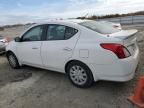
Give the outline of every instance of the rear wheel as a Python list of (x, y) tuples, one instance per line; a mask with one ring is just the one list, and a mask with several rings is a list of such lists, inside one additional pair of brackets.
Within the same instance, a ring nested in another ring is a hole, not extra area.
[(94, 79), (93, 81), (93, 76), (90, 69), (84, 64), (80, 62), (73, 62), (69, 64), (68, 65), (66, 70), (67, 72), (67, 74), (71, 82), (76, 86), (82, 88), (86, 88), (90, 87), (93, 83)]
[(9, 63), (12, 68), (16, 69), (20, 67), (19, 63), (16, 57), (13, 53), (11, 53), (11, 52), (7, 54), (7, 56)]

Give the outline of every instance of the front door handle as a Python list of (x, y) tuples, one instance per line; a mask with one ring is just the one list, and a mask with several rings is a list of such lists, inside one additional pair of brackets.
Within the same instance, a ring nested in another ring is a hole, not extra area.
[(67, 47), (62, 50), (66, 51), (72, 51), (72, 49)]

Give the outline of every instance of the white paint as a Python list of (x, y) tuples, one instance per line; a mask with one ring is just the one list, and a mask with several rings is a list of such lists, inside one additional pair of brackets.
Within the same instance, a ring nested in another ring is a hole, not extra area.
[[(65, 64), (72, 60), (76, 60), (80, 61), (84, 63), (89, 67), (92, 72), (95, 81), (100, 80), (122, 81), (127, 81), (133, 78), (139, 59), (139, 49), (137, 45), (136, 39), (135, 35), (133, 41), (131, 41), (133, 36), (137, 31), (138, 30), (131, 30), (127, 31), (119, 30), (115, 30), (119, 33), (114, 33), (114, 36), (110, 35), (109, 38), (106, 34), (102, 34), (95, 31), (89, 29), (78, 24), (80, 22), (86, 21), (84, 20), (68, 21), (62, 20), (64, 21), (50, 21), (42, 24), (52, 24), (63, 25), (67, 26), (72, 27), (80, 31), (71, 38), (67, 40), (62, 40), (46, 41), (48, 40), (42, 41), (42, 46), (36, 46), (39, 45), (39, 41), (31, 42), (29, 42), (28, 47), (26, 42), (27, 47), (20, 49), (19, 45), (24, 44), (26, 43), (24, 42), (12, 42), (8, 45), (7, 50), (9, 50), (13, 51), (18, 58), (19, 62), (25, 64), (51, 70), (65, 73)], [(123, 59), (119, 59), (114, 52), (105, 49), (100, 46), (101, 43), (111, 43), (120, 44), (126, 47), (129, 47), (125, 45), (135, 45), (135, 49), (131, 56)], [(30, 46), (34, 47), (38, 47), (41, 49), (39, 49), (34, 53), (33, 54), (33, 49), (27, 48)], [(42, 66), (37, 64), (35, 64), (42, 60)], [(124, 36), (129, 38), (126, 41), (123, 37), (122, 39), (123, 35)], [(25, 59), (25, 61), (21, 61), (20, 57)], [(36, 56), (34, 55), (41, 54), (41, 57)], [(68, 48), (72, 50), (65, 50), (63, 49)], [(23, 49), (23, 53), (17, 53), (22, 51)], [(85, 49), (88, 51), (83, 51), (83, 49)], [(105, 25), (102, 29), (104, 30)], [(33, 26), (34, 27), (38, 25)]]

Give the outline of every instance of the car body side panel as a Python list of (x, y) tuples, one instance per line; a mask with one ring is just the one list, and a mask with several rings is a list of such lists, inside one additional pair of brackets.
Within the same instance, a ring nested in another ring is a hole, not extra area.
[[(122, 81), (126, 81), (131, 79), (134, 75), (135, 70), (137, 66), (139, 57), (139, 50), (137, 47), (133, 55), (127, 58), (123, 59), (118, 59), (118, 57), (112, 52), (108, 50), (101, 48), (100, 44), (103, 43), (115, 43), (124, 45), (124, 41), (121, 39), (113, 37), (109, 37), (109, 36), (105, 34), (105, 35), (100, 34), (81, 26), (77, 24), (63, 22), (59, 23), (55, 22), (50, 22), (47, 24), (59, 24), (66, 25), (72, 27), (77, 27), (79, 28), (81, 32), (77, 41), (76, 40), (74, 44), (73, 50), (69, 57), (67, 57), (60, 65), (56, 65), (59, 67), (57, 68), (50, 67), (43, 65), (45, 66), (38, 66), (38, 67), (47, 69), (55, 71), (63, 72), (65, 71), (65, 67), (68, 62), (72, 60), (76, 60), (80, 61), (84, 63), (89, 67), (92, 72), (95, 81), (99, 80), (103, 80)], [(7, 48), (7, 51), (10, 50), (15, 53), (16, 57), (17, 55), (17, 48), (16, 50), (17, 43), (13, 41), (13, 42), (10, 43)], [(54, 56), (62, 56), (62, 54), (64, 59), (64, 53), (59, 54), (55, 51), (52, 53), (55, 53)], [(47, 54), (49, 53), (43, 52), (43, 55), (41, 52), (41, 54), (43, 61), (47, 59), (45, 55), (45, 57), (43, 57), (45, 53)], [(46, 47), (41, 50), (42, 51), (46, 51), (45, 49)], [(56, 60), (61, 60), (56, 58), (57, 59), (53, 62), (56, 62)], [(68, 43), (65, 44), (69, 44), (69, 41)], [(52, 59), (51, 60), (53, 63)]]

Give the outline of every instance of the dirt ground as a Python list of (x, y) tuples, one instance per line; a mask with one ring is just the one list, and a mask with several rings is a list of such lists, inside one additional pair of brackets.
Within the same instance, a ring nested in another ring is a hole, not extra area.
[[(124, 26), (125, 29), (130, 29), (135, 28), (139, 30), (138, 34), (137, 32), (138, 41), (140, 49), (140, 62), (138, 67), (136, 73), (135, 77), (130, 81), (123, 83), (103, 81), (96, 82), (91, 88), (85, 89), (81, 89), (76, 87), (72, 85), (64, 74), (59, 73), (41, 69), (25, 66), (18, 70), (15, 70), (10, 67), (5, 56), (6, 55), (1, 55), (0, 58), (0, 108), (135, 108), (132, 104), (127, 101), (127, 97), (129, 97), (133, 92), (133, 90), (140, 75), (144, 74), (144, 39), (144, 25), (127, 25), (129, 26)], [(8, 28), (3, 31), (0, 31), (0, 35), (7, 36), (11, 38), (12, 38), (19, 35), (26, 27), (17, 27), (13, 28)]]

